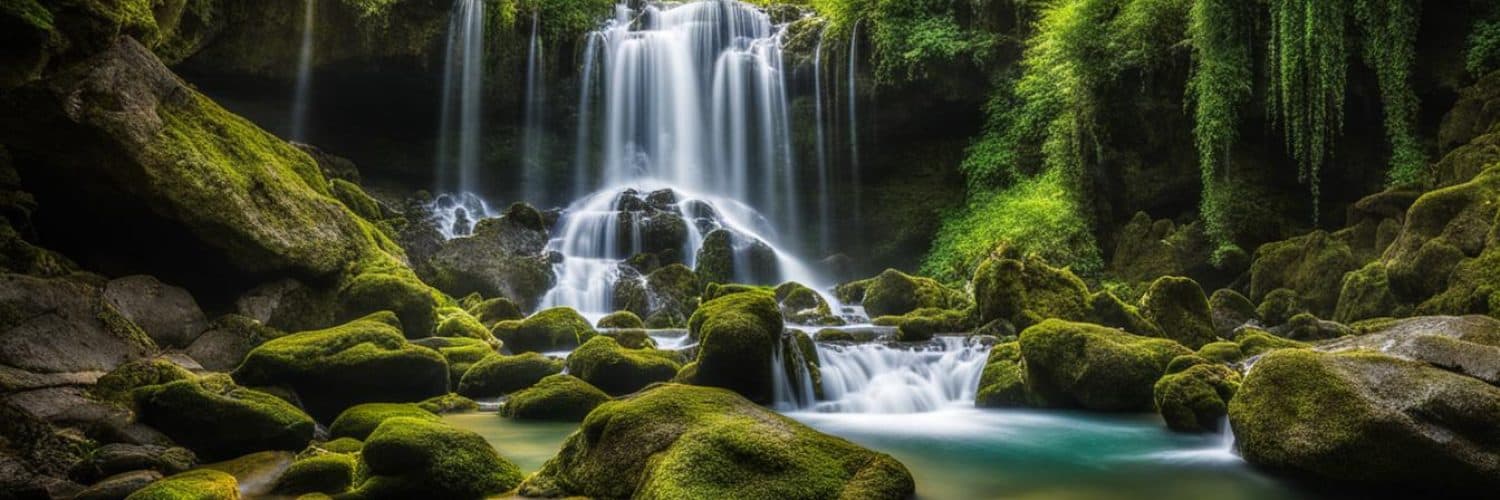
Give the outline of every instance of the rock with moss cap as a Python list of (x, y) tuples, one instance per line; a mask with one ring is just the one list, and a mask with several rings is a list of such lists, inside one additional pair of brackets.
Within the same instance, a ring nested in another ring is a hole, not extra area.
[(1201, 346), (1196, 354), (1213, 362), (1229, 364), (1238, 362), (1245, 357), (1238, 343), (1230, 341), (1218, 341)]
[(434, 335), (440, 337), (477, 339), (483, 341), (495, 341), (494, 337), (489, 328), (485, 326), (477, 319), (464, 310), (457, 308), (445, 308), (446, 314), (438, 325)]
[(449, 368), (450, 385), (456, 388), (464, 375), (477, 363), (487, 357), (496, 354), (496, 350), (491, 344), (481, 340), (470, 338), (433, 337), (414, 341), (413, 344), (437, 351), (446, 361)]
[(180, 380), (191, 380), (197, 378), (194, 374), (165, 358), (151, 358), (127, 362), (98, 378), (90, 392), (97, 398), (106, 401), (129, 402), (132, 390), (142, 387), (164, 384)]
[(1369, 352), (1330, 354), (1307, 350), (1281, 350), (1265, 355), (1255, 364), (1229, 405), (1229, 417), (1241, 456), (1253, 464), (1326, 479), (1380, 483), (1395, 483), (1474, 494), (1500, 487), (1500, 436), (1493, 432), (1495, 422), (1500, 420), (1500, 388), (1467, 376), (1421, 363)]
[(1051, 267), (1035, 257), (1027, 257), (1025, 261), (991, 256), (976, 268), (973, 283), (979, 321), (984, 324), (997, 319), (1007, 320), (1018, 328), (1024, 329), (1045, 319), (1057, 318), (1075, 321), (1087, 320), (1091, 310), (1091, 301), (1087, 286), (1069, 270)]
[(1164, 337), (1174, 340), (1190, 348), (1195, 349), (1220, 339), (1216, 334), (1207, 299), (1197, 282), (1183, 277), (1166, 276), (1155, 280), (1141, 300), (1144, 316), (1160, 328)]
[(667, 384), (604, 405), (592, 412), (561, 450), (521, 487), (520, 493), (529, 496), (583, 496), (605, 498), (907, 498), (914, 494), (914, 482), (905, 467), (887, 455), (870, 451), (840, 438), (825, 435), (722, 389)]
[(833, 328), (824, 328), (817, 331), (814, 336), (814, 339), (820, 342), (852, 342), (856, 340), (852, 334), (845, 330)]
[(1273, 326), (1285, 324), (1292, 317), (1306, 311), (1295, 291), (1283, 288), (1272, 291), (1266, 294), (1257, 308), (1256, 313), (1266, 325)]
[[(1141, 309), (1119, 299), (1112, 291), (1101, 291), (1091, 295), (1089, 319), (1092, 323), (1118, 328), (1134, 334), (1153, 337), (1166, 337), (1161, 328), (1141, 313)], [(1000, 321), (1009, 322), (1002, 319), (992, 321)]]
[(653, 348), (658, 347), (655, 339), (650, 336), (647, 330), (638, 328), (631, 328), (629, 329), (620, 329), (602, 332), (600, 336), (605, 336), (613, 339), (623, 347), (630, 349), (638, 349)]
[(468, 312), (483, 325), (491, 326), (497, 322), (505, 320), (523, 320), (525, 316), (515, 302), (503, 297), (496, 297), (484, 300), (470, 307)]
[(1218, 364), (1196, 364), (1162, 377), (1154, 386), (1154, 398), (1156, 407), (1170, 429), (1182, 432), (1217, 432), (1227, 412), (1228, 403), (1239, 386), (1241, 375), (1225, 366)]
[(397, 417), (384, 421), (366, 440), (360, 456), (363, 478), (352, 493), (365, 498), (402, 498), (425, 497), (448, 498), (478, 498), (496, 495), (512, 489), (521, 482), (522, 476), (518, 467), (498, 454), (493, 446), (478, 434), (441, 423), (406, 417)]
[(975, 405), (979, 407), (1020, 407), (1029, 405), (1025, 384), (1025, 367), (1019, 342), (1011, 342), (997, 345), (991, 350), (981, 375), (978, 391), (976, 395)]
[(529, 387), (546, 377), (561, 372), (563, 368), (563, 361), (532, 352), (511, 356), (496, 354), (489, 355), (478, 362), (465, 373), (458, 386), (458, 393), (473, 398), (493, 398)]
[(888, 269), (877, 275), (866, 287), (861, 301), (869, 317), (888, 316), (899, 316), (921, 308), (960, 309), (967, 307), (970, 303), (968, 297), (961, 291), (950, 289), (930, 278), (912, 276), (893, 269)]
[(535, 385), (512, 394), (501, 408), (500, 414), (507, 417), (527, 420), (580, 421), (592, 410), (610, 399), (609, 395), (577, 377), (567, 374), (556, 374), (544, 378)]
[(897, 326), (897, 340), (905, 342), (918, 342), (930, 340), (934, 335), (941, 333), (968, 333), (978, 326), (975, 320), (973, 306), (959, 310), (927, 308), (918, 309), (899, 316), (884, 316), (873, 319), (872, 323), (879, 326)]
[(234, 373), (235, 379), (247, 385), (284, 387), (294, 390), (312, 415), (328, 422), (349, 406), (367, 402), (412, 402), (447, 393), (449, 375), (448, 364), (438, 352), (408, 343), (398, 330), (396, 318), (389, 313), (377, 313), (333, 328), (297, 333), (266, 342), (252, 351)]
[(1371, 262), (1364, 267), (1345, 275), (1333, 317), (1335, 321), (1350, 322), (1384, 316), (1404, 316), (1409, 314), (1411, 307), (1403, 302), (1391, 289), (1386, 266), (1379, 262)]
[(759, 239), (727, 228), (719, 228), (708, 232), (704, 237), (696, 257), (695, 273), (702, 287), (712, 283), (729, 283), (740, 282), (759, 285), (774, 285), (780, 273), (779, 261), (774, 249)]
[(174, 440), (193, 450), (207, 460), (225, 459), (256, 451), (269, 449), (300, 450), (312, 439), (316, 424), (309, 416), (296, 407), (270, 394), (237, 386), (225, 376), (217, 375), (194, 380), (183, 380), (137, 389), (133, 393), (141, 421), (164, 432)]
[(508, 338), (500, 338), (513, 353), (536, 352), (544, 352), (573, 349), (598, 334), (585, 318), (572, 308), (566, 307), (555, 307), (540, 311), (525, 319)]
[(1256, 305), (1243, 295), (1233, 290), (1225, 288), (1214, 291), (1209, 298), (1209, 308), (1216, 334), (1225, 338), (1230, 337), (1235, 329), (1251, 321), (1256, 321), (1260, 319), (1256, 312)]
[(1152, 386), (1165, 371), (1169, 362), (1177, 356), (1192, 352), (1171, 340), (1138, 336), (1102, 326), (1052, 319), (1026, 329), (1020, 334), (1020, 346), (1026, 369), (1026, 388), (1039, 404), (1051, 407), (1079, 408), (1106, 411), (1131, 411), (1146, 410), (1152, 408)]
[(766, 367), (770, 366), (773, 348), (781, 337), (783, 320), (772, 293), (762, 290), (752, 290), (723, 296), (704, 303), (689, 321), (689, 336), (699, 342), (698, 354), (692, 370), (684, 370), (690, 376), (683, 379), (689, 383), (727, 388), (736, 391), (754, 401), (767, 402), (772, 398), (772, 380)]
[(682, 328), (700, 304), (699, 293), (701, 289), (698, 277), (690, 268), (681, 264), (674, 264), (664, 266), (647, 274), (645, 281), (649, 307), (644, 317), (649, 328)]
[(1272, 291), (1283, 288), (1295, 291), (1302, 306), (1319, 315), (1331, 315), (1336, 305), (1344, 274), (1359, 268), (1361, 264), (1354, 256), (1348, 244), (1323, 231), (1316, 231), (1307, 235), (1278, 242), (1267, 243), (1256, 250), (1250, 272), (1250, 299), (1261, 300)]
[(1234, 340), (1238, 345), (1242, 354), (1247, 357), (1258, 356), (1277, 349), (1293, 349), (1310, 347), (1308, 344), (1280, 337), (1268, 331), (1257, 328), (1247, 327), (1242, 327), (1235, 332)]
[(297, 459), (286, 470), (277, 481), (272, 491), (279, 495), (302, 495), (311, 493), (338, 494), (346, 492), (354, 483), (358, 461), (355, 455), (339, 453), (321, 453)]
[(1290, 339), (1302, 341), (1312, 341), (1333, 339), (1354, 334), (1353, 330), (1348, 326), (1332, 321), (1322, 320), (1309, 313), (1301, 313), (1290, 318), (1285, 326), (1285, 336)]
[(623, 347), (613, 338), (601, 336), (590, 340), (569, 355), (565, 365), (568, 373), (575, 376), (609, 394), (617, 396), (634, 392), (652, 383), (669, 381), (676, 375), (680, 368), (672, 353), (649, 348), (637, 349)]
[(432, 290), (412, 276), (393, 273), (371, 272), (358, 275), (349, 280), (340, 291), (340, 311), (337, 317), (342, 321), (348, 321), (381, 311), (391, 311), (399, 318), (401, 330), (407, 338), (421, 338), (433, 335), (436, 326), (438, 302)]
[(784, 318), (788, 321), (796, 324), (830, 326), (838, 326), (844, 323), (842, 319), (834, 315), (825, 299), (815, 291), (797, 282), (786, 282), (776, 287), (774, 292)]
[(438, 416), (411, 403), (366, 403), (351, 407), (340, 414), (329, 427), (329, 436), (333, 438), (351, 438), (363, 441), (385, 420), (398, 417), (407, 417), (430, 422), (440, 421)]
[(231, 474), (211, 469), (197, 469), (167, 477), (149, 485), (131, 494), (126, 500), (234, 500), (240, 498), (238, 481)]
[(638, 329), (646, 327), (643, 321), (639, 316), (632, 312), (628, 311), (616, 311), (601, 318), (597, 323), (597, 328), (626, 329)]
[(462, 413), (476, 411), (480, 409), (478, 403), (471, 399), (455, 393), (450, 393), (430, 398), (417, 404), (417, 406), (429, 412), (440, 415), (454, 413)]

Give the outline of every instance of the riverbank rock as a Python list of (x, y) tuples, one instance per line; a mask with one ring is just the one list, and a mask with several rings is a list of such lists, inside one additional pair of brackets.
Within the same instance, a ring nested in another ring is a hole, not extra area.
[(841, 438), (825, 435), (722, 389), (666, 384), (596, 408), (554, 458), (523, 484), (519, 493), (530, 496), (583, 496), (607, 498), (838, 498), (891, 499), (908, 498), (914, 494), (914, 482), (905, 467), (887, 455), (867, 450)]
[(216, 375), (194, 380), (183, 380), (137, 389), (133, 393), (141, 421), (163, 432), (207, 460), (221, 460), (263, 450), (301, 450), (312, 439), (316, 423), (298, 408), (270, 394), (237, 386), (224, 375)]
[(481, 220), (470, 235), (445, 241), (428, 262), (433, 274), (426, 278), (438, 288), (455, 297), (477, 292), (484, 297), (505, 297), (527, 311), (536, 308), (541, 298), (553, 285), (556, 279), (546, 247), (549, 237), (541, 218), (534, 208), (520, 203), (511, 206), (501, 217)]
[(1191, 365), (1182, 370), (1162, 377), (1154, 386), (1154, 398), (1156, 407), (1170, 429), (1185, 432), (1218, 432), (1227, 412), (1228, 404), (1240, 385), (1241, 378), (1238, 373), (1224, 365), (1210, 363)]
[(1165, 372), (1168, 364), (1174, 357), (1193, 353), (1172, 340), (1138, 336), (1102, 326), (1053, 319), (1024, 330), (1020, 336), (1020, 346), (1026, 369), (1025, 377), (1027, 390), (1038, 404), (1049, 407), (1067, 407), (1106, 411), (1138, 411), (1153, 408), (1153, 385)]
[(1376, 351), (1400, 358), (1424, 362), (1433, 366), (1476, 378), (1492, 385), (1500, 386), (1500, 320), (1487, 316), (1472, 315), (1468, 316), (1428, 316), (1386, 321), (1371, 327), (1368, 333), (1345, 337), (1318, 345), (1319, 350), (1329, 352), (1355, 351), (1359, 350)]
[(1025, 384), (1025, 366), (1019, 342), (1011, 342), (997, 345), (991, 350), (982, 373), (975, 403), (979, 407), (1023, 407), (1029, 404)]
[(360, 453), (361, 468), (368, 472), (354, 492), (358, 497), (373, 498), (480, 498), (496, 495), (514, 488), (523, 479), (519, 467), (504, 458), (480, 435), (442, 423), (407, 417), (395, 417), (385, 421), (370, 434)]
[(678, 376), (679, 380), (693, 384), (728, 388), (756, 402), (769, 402), (772, 396), (772, 382), (769, 371), (773, 349), (782, 334), (783, 320), (773, 294), (764, 290), (749, 290), (722, 296), (704, 303), (689, 321), (689, 335), (700, 343), (696, 360), (684, 367)]
[(1161, 329), (1162, 335), (1192, 349), (1198, 349), (1204, 345), (1218, 340), (1208, 301), (1197, 282), (1184, 277), (1166, 276), (1154, 280), (1141, 300), (1143, 315)]
[(581, 421), (592, 410), (610, 399), (608, 394), (580, 379), (568, 374), (556, 374), (544, 378), (535, 385), (512, 394), (499, 411), (502, 416), (526, 420)]
[(211, 469), (197, 469), (171, 476), (146, 486), (127, 497), (127, 500), (172, 500), (193, 499), (236, 500), (240, 498), (238, 481), (231, 474)]
[(548, 376), (559, 373), (563, 370), (563, 361), (547, 357), (535, 352), (509, 356), (498, 354), (489, 355), (474, 364), (463, 376), (458, 386), (458, 393), (471, 398), (493, 398), (529, 387)]
[(1229, 416), (1241, 454), (1251, 463), (1322, 478), (1379, 483), (1400, 483), (1430, 488), (1475, 492), (1488, 491), (1500, 485), (1500, 436), (1493, 432), (1495, 422), (1500, 420), (1500, 388), (1470, 377), (1417, 362), (1365, 351), (1332, 354), (1300, 349), (1270, 352), (1256, 363), (1229, 406)]
[(441, 419), (436, 415), (421, 408), (417, 405), (408, 403), (366, 403), (351, 407), (340, 414), (329, 426), (328, 433), (331, 438), (350, 438), (363, 441), (386, 420), (399, 417), (405, 417), (430, 422), (437, 422)]
[(297, 333), (269, 341), (253, 349), (232, 375), (239, 383), (255, 386), (279, 386), (294, 390), (309, 412), (322, 421), (330, 421), (346, 408), (365, 402), (414, 402), (447, 393), (449, 374), (447, 363), (439, 353), (407, 342), (396, 325), (396, 318), (389, 313), (378, 313), (333, 328)]
[(572, 308), (566, 307), (555, 307), (538, 312), (523, 320), (508, 338), (500, 338), (512, 353), (543, 352), (574, 349), (598, 334), (585, 318)]
[(863, 285), (863, 293), (859, 301), (864, 307), (868, 316), (872, 317), (887, 316), (899, 316), (922, 308), (949, 309), (963, 309), (972, 303), (964, 292), (948, 288), (930, 278), (914, 276), (892, 269), (887, 269)]
[(652, 348), (628, 348), (621, 346), (614, 338), (599, 336), (586, 342), (568, 356), (566, 363), (567, 372), (611, 395), (617, 396), (634, 392), (652, 383), (670, 381), (680, 369), (671, 352), (658, 351)]
[(183, 348), (189, 345), (208, 328), (207, 318), (194, 299), (186, 290), (165, 284), (151, 276), (135, 275), (112, 280), (104, 286), (104, 298), (124, 316), (137, 325), (160, 346)]
[(18, 371), (12, 376), (0, 376), (6, 390), (17, 391), (56, 386), (42, 379), (63, 377), (88, 382), (128, 361), (144, 358), (156, 350), (156, 345), (148, 336), (102, 297), (102, 291), (96, 285), (70, 279), (47, 279), (15, 274), (2, 274), (0, 278), (0, 364)]
[(1034, 256), (1023, 260), (993, 257), (981, 262), (976, 269), (973, 281), (975, 302), (981, 324), (1004, 319), (1021, 330), (1049, 318), (1058, 318), (1073, 321), (1087, 320), (1090, 310), (1090, 298), (1087, 286), (1069, 270), (1049, 266)]

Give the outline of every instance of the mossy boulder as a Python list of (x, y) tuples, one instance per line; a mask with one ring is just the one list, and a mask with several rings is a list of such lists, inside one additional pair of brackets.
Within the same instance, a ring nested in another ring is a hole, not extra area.
[(489, 343), (479, 339), (467, 338), (432, 337), (411, 342), (416, 345), (437, 351), (446, 360), (449, 370), (449, 381), (451, 387), (457, 387), (465, 374), (477, 363), (485, 358), (496, 354), (496, 349)]
[(1346, 274), (1343, 281), (1337, 305), (1332, 318), (1337, 321), (1348, 322), (1391, 315), (1402, 316), (1409, 314), (1410, 307), (1402, 302), (1391, 289), (1386, 266), (1379, 262), (1372, 262), (1360, 269)]
[[(1090, 303), (1089, 322), (1105, 326), (1115, 327), (1134, 334), (1153, 337), (1166, 337), (1161, 328), (1142, 314), (1139, 307), (1126, 303), (1117, 297), (1113, 291), (1098, 291), (1091, 296)], [(993, 321), (1009, 323), (1006, 319), (998, 319)]]
[(979, 388), (976, 396), (975, 405), (979, 407), (1020, 407), (1029, 405), (1025, 383), (1025, 367), (1019, 342), (1010, 342), (994, 346), (990, 352), (980, 378)]
[(1320, 319), (1309, 313), (1301, 313), (1290, 318), (1286, 326), (1286, 337), (1293, 340), (1308, 341), (1326, 340), (1355, 334), (1352, 328), (1339, 323)]
[(387, 311), (395, 313), (400, 322), (401, 330), (407, 338), (421, 338), (431, 336), (436, 328), (438, 302), (431, 289), (412, 276), (372, 272), (358, 275), (349, 280), (340, 291), (340, 311), (338, 316), (341, 321), (350, 321), (376, 312)]
[[(1409, 209), (1401, 232), (1382, 256), (1391, 290), (1402, 303), (1415, 304), (1415, 314), (1434, 315), (1487, 314), (1500, 317), (1500, 243), (1500, 231), (1494, 230), (1500, 217), (1500, 205), (1494, 202), (1500, 195), (1500, 163), (1489, 163), (1473, 178), (1463, 183), (1425, 193)], [(1492, 139), (1491, 143), (1500, 143), (1500, 139)]]
[(512, 394), (501, 408), (500, 414), (507, 417), (530, 420), (580, 421), (592, 410), (610, 399), (609, 395), (577, 377), (567, 374), (557, 374), (545, 377), (535, 385)]
[(534, 209), (523, 204), (506, 212), (502, 217), (485, 219), (478, 222), (470, 235), (445, 241), (428, 262), (432, 275), (423, 277), (451, 296), (460, 296), (475, 292), (487, 297), (505, 297), (526, 310), (534, 310), (543, 296), (554, 284), (556, 279), (546, 247), (549, 238), (545, 227)]
[(694, 271), (702, 287), (712, 283), (746, 283), (760, 285), (775, 285), (780, 273), (779, 260), (773, 248), (757, 238), (725, 228), (711, 230), (705, 235), (696, 257), (696, 267)]
[(366, 402), (412, 402), (447, 393), (449, 372), (446, 360), (436, 351), (411, 344), (401, 335), (394, 316), (389, 313), (378, 313), (333, 328), (297, 333), (269, 341), (254, 349), (234, 372), (234, 378), (244, 384), (255, 386), (280, 386), (294, 390), (312, 415), (323, 421), (329, 421), (350, 406)]
[(292, 463), (277, 481), (272, 491), (280, 495), (303, 495), (311, 493), (337, 494), (346, 492), (354, 483), (358, 461), (356, 455), (339, 453), (322, 453), (300, 458)]
[(1255, 304), (1246, 297), (1238, 292), (1227, 288), (1216, 290), (1209, 298), (1209, 308), (1216, 334), (1227, 339), (1235, 329), (1251, 321), (1256, 321), (1260, 319), (1257, 313)]
[(1274, 290), (1266, 295), (1256, 310), (1256, 313), (1266, 325), (1273, 326), (1286, 324), (1293, 316), (1307, 311), (1296, 292), (1290, 289), (1283, 288)]
[(834, 314), (826, 300), (814, 290), (796, 282), (786, 282), (776, 287), (774, 292), (784, 317), (788, 322), (805, 325), (834, 326), (845, 324), (843, 320)]
[(1500, 388), (1467, 376), (1423, 364), (1365, 351), (1330, 354), (1307, 350), (1280, 350), (1261, 357), (1229, 404), (1229, 417), (1241, 455), (1251, 463), (1326, 479), (1380, 483), (1398, 483), (1429, 488), (1481, 492), (1500, 486), (1500, 436), (1493, 432), (1495, 422), (1500, 420)]
[(1154, 385), (1154, 398), (1156, 407), (1170, 429), (1182, 432), (1218, 432), (1227, 412), (1228, 403), (1240, 385), (1240, 374), (1221, 364), (1197, 364), (1163, 377)]
[(1309, 347), (1309, 344), (1277, 336), (1270, 332), (1256, 328), (1244, 327), (1236, 331), (1234, 339), (1238, 345), (1242, 354), (1247, 357), (1258, 356), (1277, 349), (1295, 349)]
[(635, 328), (602, 332), (601, 336), (612, 338), (621, 346), (630, 349), (638, 349), (655, 348), (657, 345), (655, 339), (650, 336), (646, 329)]
[(771, 292), (756, 290), (723, 296), (704, 303), (689, 320), (689, 335), (699, 342), (698, 355), (686, 381), (693, 384), (729, 388), (756, 402), (769, 402), (772, 396), (772, 382), (768, 368), (774, 347), (781, 337), (784, 322)]
[(651, 348), (637, 349), (623, 347), (613, 338), (601, 336), (590, 340), (569, 355), (565, 365), (569, 374), (573, 375), (609, 394), (617, 396), (634, 392), (652, 383), (670, 381), (677, 373), (681, 367), (674, 359), (673, 353), (660, 351)]
[(583, 496), (603, 498), (842, 498), (889, 499), (908, 498), (914, 494), (914, 482), (905, 467), (887, 455), (871, 451), (840, 438), (825, 435), (758, 405), (728, 390), (667, 383), (601, 406), (585, 419), (580, 429), (563, 446), (561, 451), (523, 484), (520, 493), (527, 496)]
[(1246, 357), (1236, 342), (1226, 341), (1217, 341), (1205, 345), (1199, 348), (1197, 355), (1214, 362), (1227, 364), (1237, 362)]
[(434, 333), (438, 337), (475, 339), (483, 341), (495, 341), (494, 337), (489, 328), (485, 326), (477, 319), (465, 311), (451, 307), (450, 314), (446, 315), (438, 325)]
[(1209, 255), (1209, 246), (1200, 227), (1196, 223), (1179, 227), (1170, 219), (1153, 220), (1146, 212), (1138, 212), (1116, 233), (1114, 250), (1108, 264), (1108, 269), (1112, 275), (1131, 283), (1146, 283), (1162, 276), (1179, 275), (1207, 263)]
[(140, 421), (158, 429), (207, 460), (220, 460), (262, 450), (301, 450), (312, 439), (316, 424), (308, 415), (286, 401), (262, 392), (237, 386), (225, 376), (219, 375), (193, 380), (183, 380), (137, 389), (133, 393)]
[(1018, 328), (1024, 329), (1045, 319), (1056, 318), (1074, 321), (1088, 320), (1091, 299), (1086, 284), (1069, 270), (1049, 266), (1036, 257), (1029, 257), (1023, 260), (993, 257), (984, 261), (976, 268), (973, 280), (974, 294), (980, 323), (986, 323), (998, 319), (1007, 320)]
[(525, 316), (515, 302), (503, 297), (496, 297), (484, 300), (469, 308), (468, 312), (482, 324), (488, 326), (504, 320), (523, 320)]
[(1344, 274), (1359, 268), (1363, 264), (1356, 259), (1348, 244), (1324, 231), (1315, 231), (1310, 234), (1282, 241), (1264, 244), (1256, 250), (1250, 269), (1250, 299), (1262, 300), (1272, 291), (1283, 288), (1295, 291), (1301, 305), (1309, 311), (1322, 316), (1331, 316), (1336, 306)]
[(406, 417), (395, 417), (387, 420), (371, 433), (360, 454), (361, 468), (366, 474), (353, 493), (364, 498), (407, 498), (418, 497), (457, 498), (480, 498), (496, 495), (512, 489), (521, 482), (522, 476), (518, 467), (504, 458), (480, 435), (441, 423)]
[(458, 393), (473, 398), (493, 398), (529, 387), (548, 376), (559, 373), (563, 370), (563, 361), (532, 352), (512, 356), (493, 354), (481, 359), (463, 376), (458, 386)]
[(454, 413), (462, 413), (476, 411), (480, 409), (478, 403), (471, 399), (455, 393), (450, 393), (430, 398), (417, 404), (418, 407), (429, 412), (440, 415)]
[(509, 338), (502, 338), (508, 348), (515, 353), (572, 350), (598, 334), (585, 318), (572, 308), (566, 307), (554, 307), (536, 313), (524, 320)]
[(1051, 319), (1026, 329), (1020, 334), (1020, 346), (1026, 369), (1025, 376), (1027, 390), (1041, 406), (1079, 408), (1104, 411), (1133, 411), (1146, 410), (1152, 407), (1152, 387), (1165, 371), (1169, 362), (1178, 355), (1191, 354), (1190, 350), (1171, 340), (1138, 336), (1102, 326)]
[(950, 289), (930, 278), (912, 276), (893, 269), (887, 269), (875, 277), (873, 281), (866, 286), (864, 295), (861, 301), (869, 317), (888, 316), (899, 316), (921, 308), (962, 309), (970, 305), (969, 299), (962, 291)]
[(180, 380), (191, 380), (197, 378), (194, 374), (167, 359), (161, 358), (152, 358), (127, 362), (98, 378), (90, 392), (100, 400), (119, 402), (130, 402), (131, 391), (137, 388), (168, 383)]
[(596, 325), (599, 328), (624, 329), (639, 329), (645, 327), (645, 323), (639, 316), (632, 312), (628, 311), (616, 311), (601, 318)]
[(1216, 334), (1207, 298), (1198, 283), (1188, 278), (1166, 276), (1154, 280), (1141, 300), (1144, 316), (1160, 328), (1164, 337), (1174, 340), (1190, 348), (1195, 349), (1219, 339)]
[(969, 307), (961, 310), (926, 308), (918, 309), (899, 316), (884, 316), (873, 319), (873, 323), (882, 326), (897, 326), (897, 340), (905, 342), (918, 342), (930, 340), (937, 333), (968, 333), (978, 326), (974, 318), (974, 307)]
[(126, 500), (235, 500), (240, 498), (238, 481), (230, 474), (210, 469), (197, 469), (167, 477), (149, 485), (131, 494)]
[(690, 268), (681, 264), (670, 264), (655, 270), (646, 275), (645, 283), (648, 301), (648, 306), (645, 318), (647, 326), (653, 328), (679, 328), (685, 326), (687, 320), (700, 304), (699, 294), (701, 289), (699, 278)]
[(852, 342), (856, 339), (852, 334), (845, 330), (833, 328), (824, 328), (817, 331), (814, 335), (814, 339), (819, 342), (834, 342), (838, 341), (845, 342)]
[(365, 403), (350, 408), (341, 413), (330, 425), (328, 431), (330, 438), (350, 438), (363, 441), (384, 421), (396, 417), (407, 417), (432, 422), (440, 421), (438, 416), (421, 408), (415, 404), (407, 403)]

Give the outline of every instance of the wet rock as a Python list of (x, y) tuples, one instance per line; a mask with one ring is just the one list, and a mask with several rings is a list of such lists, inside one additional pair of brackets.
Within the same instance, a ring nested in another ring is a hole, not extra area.
[(695, 271), (702, 286), (712, 283), (740, 283), (760, 285), (771, 285), (776, 283), (780, 274), (778, 258), (771, 247), (759, 239), (726, 228), (713, 230), (706, 234), (697, 255)]
[(152, 470), (140, 470), (136, 471), (126, 472), (105, 478), (90, 486), (73, 497), (74, 500), (116, 500), (123, 499), (153, 483), (164, 478), (160, 472)]
[(84, 460), (73, 466), (69, 472), (69, 477), (81, 483), (92, 484), (108, 477), (135, 471), (150, 471), (158, 473), (157, 477), (183, 472), (197, 464), (197, 456), (186, 448), (155, 445), (138, 445), (114, 443), (102, 446), (93, 452)]
[(556, 351), (573, 349), (598, 334), (584, 317), (570, 307), (554, 307), (536, 313), (522, 321), (519, 326), (509, 338), (502, 338), (509, 350), (515, 353)]
[(567, 372), (611, 395), (617, 396), (634, 392), (652, 383), (670, 381), (678, 372), (681, 366), (676, 362), (674, 353), (647, 348), (625, 348), (614, 339), (602, 336), (591, 339), (569, 355), (566, 362)]
[(769, 291), (747, 291), (723, 296), (704, 303), (689, 321), (689, 335), (700, 343), (695, 361), (687, 366), (677, 375), (680, 381), (694, 384), (728, 388), (754, 401), (769, 402), (772, 397), (772, 381), (765, 367), (770, 366), (773, 349), (781, 337), (784, 322), (773, 296)]
[(1218, 432), (1227, 412), (1229, 402), (1239, 388), (1241, 377), (1237, 372), (1221, 364), (1198, 364), (1164, 376), (1154, 385), (1154, 398), (1157, 409), (1170, 429), (1182, 432)]
[(111, 280), (104, 288), (104, 298), (124, 316), (139, 326), (159, 345), (179, 348), (189, 346), (207, 327), (208, 320), (192, 296), (186, 290), (164, 284), (152, 276), (137, 275)]
[(553, 285), (556, 279), (546, 249), (548, 234), (538, 212), (528, 206), (514, 207), (501, 217), (482, 220), (475, 227), (472, 235), (445, 241), (429, 262), (433, 274), (427, 279), (449, 295), (461, 296), (476, 292), (485, 297), (505, 297), (527, 310), (534, 309), (542, 297)]
[(1026, 369), (1025, 377), (1027, 390), (1038, 404), (1050, 407), (1069, 407), (1105, 411), (1134, 411), (1151, 409), (1153, 404), (1153, 386), (1165, 371), (1171, 359), (1193, 352), (1170, 340), (1138, 336), (1096, 325), (1051, 319), (1024, 330), (1020, 337), (1020, 346)]

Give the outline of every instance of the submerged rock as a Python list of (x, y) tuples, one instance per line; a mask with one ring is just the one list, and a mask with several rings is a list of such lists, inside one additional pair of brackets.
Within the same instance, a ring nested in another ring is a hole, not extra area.
[(519, 493), (529, 496), (584, 496), (606, 498), (838, 498), (889, 499), (908, 498), (914, 494), (914, 482), (905, 467), (887, 455), (867, 450), (840, 438), (825, 435), (722, 389), (666, 384), (599, 407), (585, 419), (581, 429), (566, 441), (560, 453), (523, 484)]

